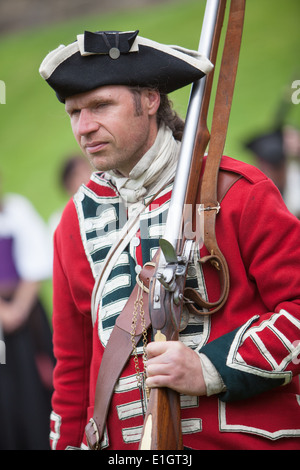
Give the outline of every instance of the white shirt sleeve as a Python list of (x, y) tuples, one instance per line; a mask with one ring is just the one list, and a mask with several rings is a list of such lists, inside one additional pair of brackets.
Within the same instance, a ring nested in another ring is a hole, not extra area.
[(202, 366), (203, 375), (207, 390), (207, 396), (212, 396), (210, 395), (218, 394), (226, 390), (226, 387), (220, 375), (210, 360), (204, 354), (200, 353), (199, 355)]
[(0, 223), (1, 227), (0, 232), (0, 236), (12, 236), (14, 240), (13, 248), (14, 252), (14, 259), (18, 273), (21, 279), (29, 281), (41, 281), (52, 277), (52, 262), (51, 237), (47, 225), (28, 200), (19, 195), (12, 194), (6, 196), (4, 200), (4, 210), (0, 215)]

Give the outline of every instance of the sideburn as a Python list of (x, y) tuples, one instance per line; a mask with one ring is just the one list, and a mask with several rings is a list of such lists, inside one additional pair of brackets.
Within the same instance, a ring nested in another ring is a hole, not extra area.
[(132, 94), (134, 104), (135, 108), (135, 116), (138, 117), (143, 115), (143, 111), (141, 101), (141, 90), (137, 87), (131, 87), (130, 90)]

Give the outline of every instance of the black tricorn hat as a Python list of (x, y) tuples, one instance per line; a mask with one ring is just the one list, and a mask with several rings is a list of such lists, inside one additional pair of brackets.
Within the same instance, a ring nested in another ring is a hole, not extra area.
[(283, 136), (282, 129), (277, 129), (277, 130), (270, 132), (262, 134), (253, 138), (245, 144), (245, 147), (252, 151), (258, 158), (266, 162), (275, 166), (281, 165), (285, 160), (285, 155), (283, 141)]
[(213, 66), (209, 60), (197, 52), (175, 46), (167, 46), (142, 37), (138, 35), (139, 31), (123, 32), (107, 31), (92, 33), (85, 30), (85, 33), (77, 36), (77, 40), (67, 46), (61, 45), (46, 56), (39, 69), (41, 75), (55, 91), (59, 101), (64, 102), (67, 97), (92, 90), (105, 85), (125, 85), (130, 86), (153, 87), (164, 93), (168, 93), (185, 86), (201, 78), (212, 70)]

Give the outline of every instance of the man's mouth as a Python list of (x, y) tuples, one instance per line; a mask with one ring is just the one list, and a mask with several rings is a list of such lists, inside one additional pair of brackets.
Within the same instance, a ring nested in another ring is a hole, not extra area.
[(86, 143), (84, 146), (85, 150), (90, 154), (93, 154), (98, 152), (102, 150), (107, 144), (107, 142), (92, 142), (90, 143)]

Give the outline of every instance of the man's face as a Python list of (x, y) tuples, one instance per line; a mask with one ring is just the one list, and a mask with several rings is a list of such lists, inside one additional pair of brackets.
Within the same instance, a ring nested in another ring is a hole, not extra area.
[(72, 129), (75, 137), (82, 150), (97, 170), (104, 171), (114, 169), (119, 171), (122, 175), (127, 176), (133, 167), (153, 144), (157, 135), (156, 113), (160, 102), (159, 93), (152, 90), (142, 89), (140, 99), (140, 107), (136, 105), (133, 94), (127, 86), (105, 86), (92, 91), (72, 96), (66, 99), (66, 110), (70, 117)]

